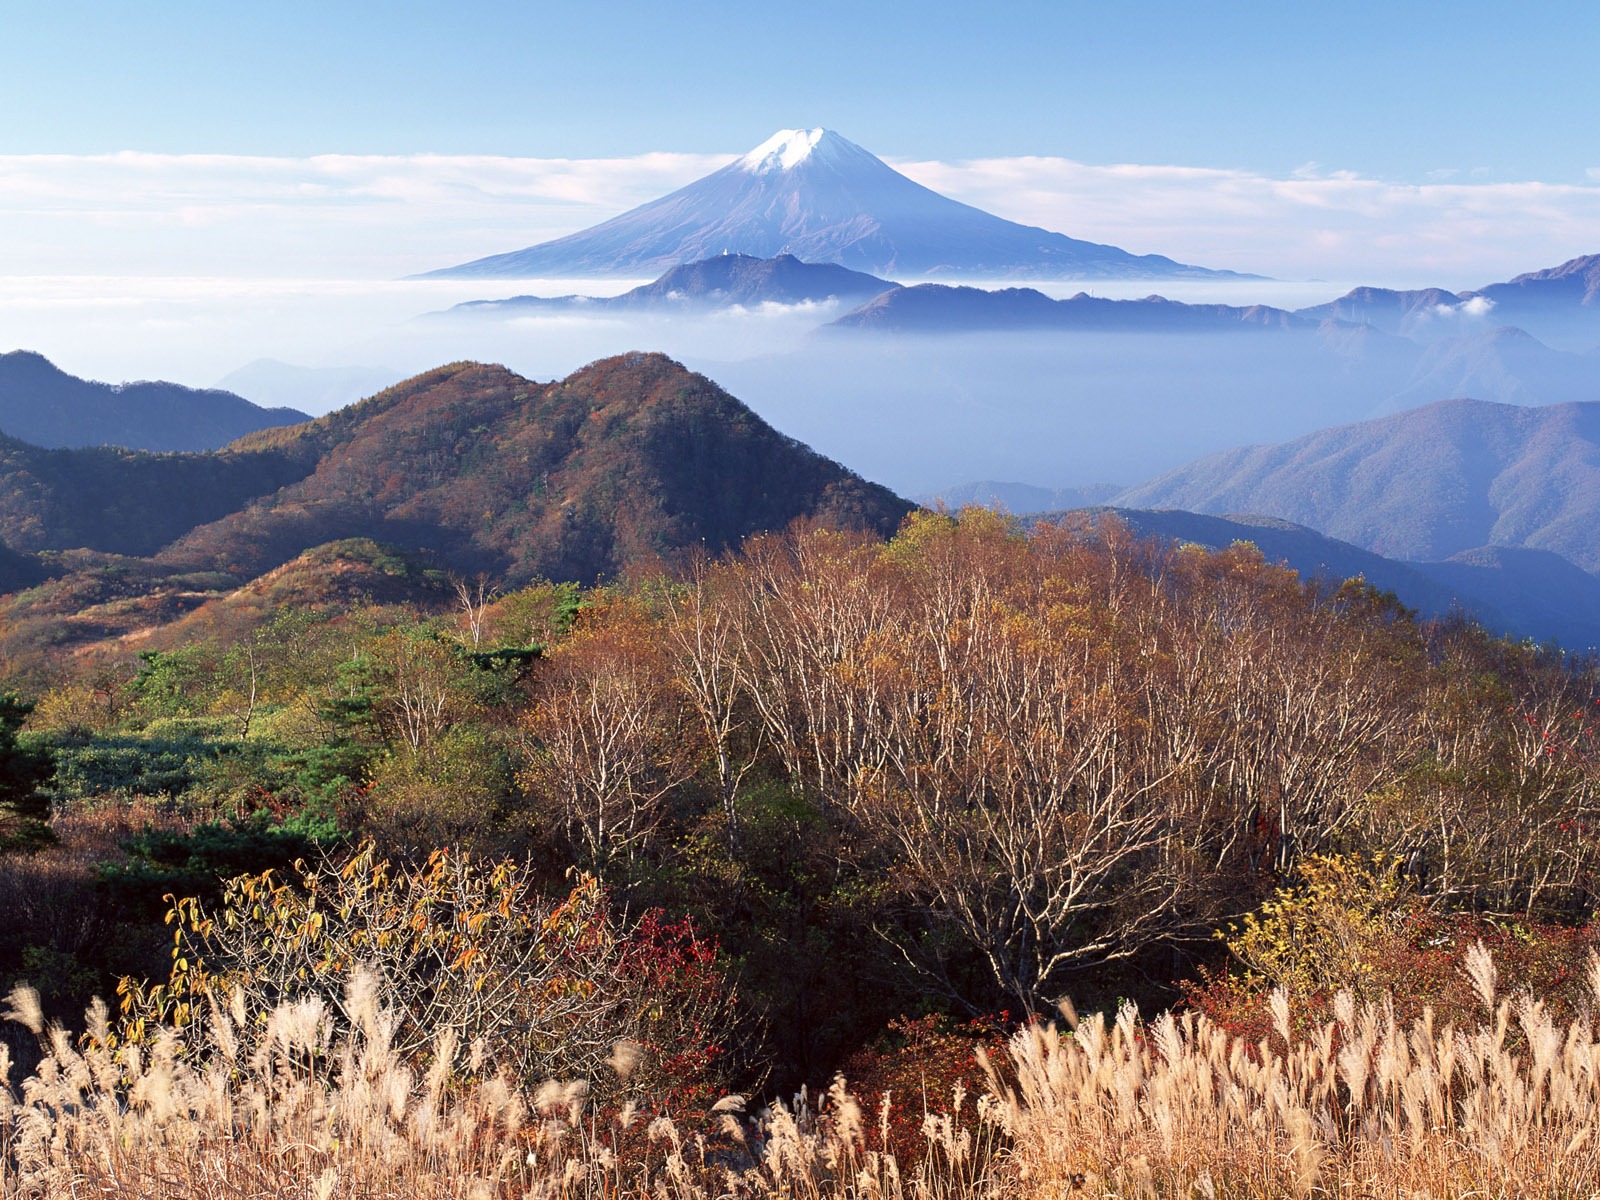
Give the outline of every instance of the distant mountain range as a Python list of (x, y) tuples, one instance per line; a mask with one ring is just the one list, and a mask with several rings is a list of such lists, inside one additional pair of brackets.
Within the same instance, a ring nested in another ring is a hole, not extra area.
[(826, 263), (805, 263), (786, 253), (768, 259), (730, 253), (674, 267), (654, 281), (613, 297), (571, 295), (556, 297), (518, 296), (505, 299), (466, 302), (446, 311), (451, 315), (493, 315), (514, 316), (537, 312), (680, 313), (735, 306), (788, 305), (837, 301), (852, 305), (900, 285), (871, 275)]
[(1401, 602), (1425, 617), (1443, 617), (1458, 611), (1475, 618), (1494, 631), (1541, 641), (1555, 640), (1570, 650), (1600, 647), (1600, 579), (1549, 551), (1496, 547), (1469, 551), (1442, 562), (1408, 562), (1387, 558), (1289, 521), (1256, 515), (1206, 515), (1183, 511), (1102, 507), (1032, 515), (1023, 522), (1090, 520), (1113, 514), (1137, 533), (1222, 550), (1240, 541), (1254, 544), (1268, 561), (1283, 563), (1308, 580), (1322, 579), (1334, 584), (1357, 575), (1376, 588), (1394, 593)]
[(1526, 273), (1507, 281), (1460, 293), (1434, 288), (1405, 291), (1360, 287), (1334, 301), (1300, 311), (1301, 315), (1367, 324), (1384, 331), (1422, 340), (1458, 336), (1464, 326), (1514, 326), (1555, 347), (1585, 351), (1600, 347), (1600, 254), (1577, 257), (1555, 267)]
[(416, 377), (346, 409), (294, 427), (259, 431), (216, 453), (154, 455), (123, 450), (45, 450), (8, 439), (0, 442), (0, 587), (28, 585), (47, 573), (58, 577), (26, 602), (35, 622), (77, 611), (111, 586), (119, 603), (138, 602), (171, 618), (188, 610), (207, 588), (231, 588), (294, 561), (319, 546), (363, 540), (430, 555), (441, 569), (488, 572), (510, 583), (539, 577), (588, 583), (696, 547), (722, 551), (758, 531), (781, 529), (798, 517), (890, 534), (913, 506), (777, 432), (716, 385), (658, 354), (630, 354), (595, 363), (562, 381), (539, 385), (498, 366), (459, 363)]
[(40, 447), (62, 448), (113, 445), (153, 451), (193, 451), (214, 449), (257, 429), (300, 423), (310, 417), (291, 408), (262, 408), (228, 391), (195, 389), (167, 382), (139, 382), (114, 385), (84, 380), (60, 370), (41, 354), (20, 350), (0, 355), (0, 433)]
[[(913, 506), (778, 433), (717, 385), (658, 354), (629, 354), (598, 362), (557, 383), (536, 384), (503, 368), (463, 362), (429, 372), (318, 420), (256, 431), (218, 451), (156, 454), (119, 448), (48, 449), (0, 436), (0, 593), (32, 588), (0, 606), (0, 623), (34, 644), (131, 636), (188, 622), (229, 619), (224, 609), (268, 603), (263, 597), (350, 591), (436, 596), (442, 571), (485, 572), (510, 583), (541, 577), (588, 582), (701, 545), (715, 552), (801, 517), (889, 534)], [(1112, 504), (1138, 532), (1220, 547), (1245, 539), (1308, 576), (1361, 576), (1430, 616), (1461, 606), (1502, 631), (1584, 647), (1600, 643), (1600, 401), (1534, 408), (1459, 399), (1266, 447), (1216, 454), (1136, 488), (1043, 489), (989, 481), (941, 491), (945, 504), (988, 503), (1019, 513)]]
[(1402, 291), (1360, 286), (1334, 301), (1292, 311), (1263, 306), (1191, 305), (1154, 296), (1120, 302), (1083, 293), (1058, 301), (1030, 288), (989, 290), (932, 283), (887, 290), (833, 321), (833, 328), (909, 334), (1017, 330), (1153, 332), (1207, 331), (1241, 325), (1299, 331), (1325, 326), (1361, 326), (1419, 343), (1453, 342), (1514, 329), (1563, 349), (1586, 351), (1600, 346), (1600, 255), (1592, 255), (1460, 294), (1437, 288)]
[(875, 274), (985, 278), (1246, 278), (1232, 273), (1185, 265), (1159, 255), (1141, 255), (1012, 222), (948, 198), (910, 180), (861, 147), (826, 129), (783, 130), (733, 163), (681, 189), (586, 230), (549, 242), (428, 273), (427, 277), (530, 278), (637, 277), (730, 252), (766, 258), (788, 253), (808, 263), (832, 263)]
[(1590, 572), (1600, 571), (1600, 401), (1529, 408), (1475, 400), (1450, 400), (1372, 421), (1326, 429), (1282, 444), (1246, 447), (1208, 456), (1115, 496), (1116, 506), (1183, 509), (1203, 513), (1263, 513), (1289, 520), (1389, 557), (1411, 560), (1444, 560), (1490, 547), (1544, 550), (1558, 554)]
[(829, 329), (872, 332), (925, 333), (1016, 331), (1118, 331), (1163, 333), (1224, 332), (1253, 328), (1315, 330), (1319, 322), (1265, 305), (1239, 307), (1216, 304), (1187, 304), (1152, 295), (1141, 300), (1112, 300), (1081, 293), (1058, 301), (1030, 288), (985, 289), (936, 283), (889, 289), (831, 323)]

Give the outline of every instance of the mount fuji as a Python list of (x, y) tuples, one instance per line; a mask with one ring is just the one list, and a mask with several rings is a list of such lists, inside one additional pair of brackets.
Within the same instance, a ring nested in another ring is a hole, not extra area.
[(586, 230), (551, 241), (428, 273), (424, 278), (570, 278), (653, 275), (677, 265), (729, 252), (768, 258), (787, 253), (805, 262), (832, 263), (879, 275), (991, 278), (1242, 278), (1235, 273), (1185, 265), (1159, 255), (1141, 255), (1012, 222), (941, 195), (901, 175), (865, 149), (826, 129), (783, 130), (734, 162), (674, 192)]

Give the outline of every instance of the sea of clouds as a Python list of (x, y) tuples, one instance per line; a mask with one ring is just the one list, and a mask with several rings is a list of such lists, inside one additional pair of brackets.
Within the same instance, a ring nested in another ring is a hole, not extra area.
[[(524, 294), (612, 294), (640, 282), (417, 280), (406, 276), (535, 243), (581, 229), (705, 175), (733, 157), (673, 154), (586, 160), (434, 155), (274, 157), (121, 153), (115, 155), (0, 155), (0, 350), (37, 349), (72, 373), (113, 382), (154, 377), (208, 387), (261, 358), (322, 369), (364, 367), (363, 379), (398, 378), (459, 358), (502, 362), (533, 378), (555, 378), (608, 353), (660, 349), (722, 380), (781, 427), (905, 488), (946, 481), (934, 447), (915, 471), (903, 458), (912, 448), (889, 422), (915, 421), (939, 395), (974, 414), (962, 437), (1000, 416), (992, 391), (1038, 394), (1071, 385), (1084, 394), (1061, 400), (1051, 455), (1083, 458), (1069, 470), (1015, 457), (1026, 437), (995, 431), (996, 452), (971, 475), (1028, 477), (1051, 486), (1085, 481), (1097, 469), (1123, 478), (1170, 459), (1106, 462), (1082, 415), (1103, 406), (1104, 383), (1121, 373), (1110, 359), (1086, 373), (1039, 361), (1025, 378), (997, 380), (988, 360), (935, 362), (917, 351), (885, 374), (842, 352), (815, 353), (814, 328), (837, 313), (826, 306), (742, 308), (695, 321), (570, 314), (481, 321), (424, 318), (464, 301)], [(1599, 249), (1600, 177), (1574, 184), (1474, 182), (1469, 178), (1403, 184), (1307, 168), (1288, 178), (1188, 167), (1083, 164), (1051, 157), (891, 163), (924, 185), (1014, 220), (1193, 263), (1274, 277), (1240, 282), (1060, 282), (1037, 286), (1054, 295), (1165, 296), (1180, 300), (1301, 307), (1333, 298), (1354, 285), (1476, 287)], [(820, 415), (867, 422), (884, 396), (882, 453), (861, 451)], [(311, 412), (354, 398), (329, 395), (322, 381), (301, 402)], [(810, 360), (834, 365), (808, 379), (794, 365)]]

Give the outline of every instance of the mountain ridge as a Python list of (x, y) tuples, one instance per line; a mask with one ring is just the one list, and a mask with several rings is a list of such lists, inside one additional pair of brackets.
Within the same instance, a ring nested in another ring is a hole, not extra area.
[(241, 579), (257, 576), (320, 544), (358, 538), (435, 553), (447, 567), (520, 581), (538, 576), (587, 582), (703, 544), (714, 553), (758, 531), (781, 528), (799, 517), (890, 533), (913, 506), (776, 431), (717, 385), (660, 355), (634, 353), (597, 361), (562, 380), (540, 384), (495, 365), (447, 364), (312, 422), (254, 432), (216, 453), (179, 455), (39, 449), (11, 440), (0, 442), (0, 540), (17, 552), (86, 548), (99, 553), (151, 555), (171, 571), (219, 571)]
[(925, 283), (887, 290), (824, 327), (828, 330), (909, 333), (1073, 331), (1216, 332), (1256, 328), (1315, 330), (1319, 323), (1282, 309), (1261, 305), (1190, 304), (1155, 295), (1136, 300), (1113, 300), (1082, 293), (1056, 300), (1035, 289), (1022, 287), (993, 290), (936, 283)]
[(139, 381), (115, 385), (82, 379), (65, 372), (36, 351), (20, 350), (0, 354), (0, 431), (28, 443), (50, 449), (114, 445), (143, 450), (180, 452), (214, 450), (255, 429), (309, 421), (309, 415), (291, 408), (263, 408), (235, 394), (218, 389), (198, 389), (161, 381)]

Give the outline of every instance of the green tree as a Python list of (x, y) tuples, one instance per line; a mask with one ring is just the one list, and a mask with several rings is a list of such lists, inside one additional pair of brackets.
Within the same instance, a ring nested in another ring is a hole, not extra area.
[(0, 849), (33, 849), (54, 839), (47, 824), (51, 800), (40, 790), (55, 772), (54, 754), (45, 746), (27, 744), (19, 740), (18, 732), (34, 706), (11, 694), (0, 694)]

